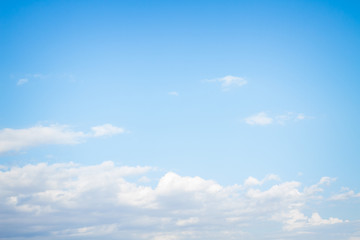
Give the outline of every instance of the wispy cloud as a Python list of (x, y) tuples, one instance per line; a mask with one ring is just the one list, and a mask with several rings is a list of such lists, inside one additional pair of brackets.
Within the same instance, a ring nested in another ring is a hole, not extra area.
[(265, 112), (261, 112), (259, 113), (246, 118), (245, 121), (247, 124), (254, 125), (268, 125), (272, 123), (273, 123), (273, 118), (269, 117)]
[(179, 96), (179, 93), (175, 91), (168, 92), (169, 95), (175, 96)]
[(17, 75), (11, 75), (11, 78), (15, 78), (18, 79), (17, 84), (17, 86), (20, 86), (25, 84), (29, 82), (32, 82), (36, 80), (44, 80), (48, 79), (57, 80), (63, 80), (74, 81), (74, 76), (71, 74), (51, 74), (33, 73), (27, 73), (29, 74)]
[(20, 86), (26, 84), (29, 80), (26, 78), (22, 78), (18, 80), (17, 85), (18, 86)]
[(343, 188), (343, 192), (338, 194), (336, 194), (330, 197), (330, 200), (337, 201), (346, 200), (350, 198), (360, 198), (360, 193), (356, 193), (352, 190), (347, 188)]
[(176, 225), (179, 226), (184, 226), (191, 225), (195, 224), (199, 222), (199, 218), (195, 217), (191, 217), (186, 219), (181, 219), (176, 222)]
[(228, 75), (227, 76), (220, 78), (218, 78), (207, 80), (209, 82), (217, 82), (221, 83), (221, 86), (223, 91), (227, 91), (234, 87), (240, 87), (248, 83), (247, 82), (244, 78)]
[[(0, 174), (1, 201), (0, 206), (2, 225), (8, 227), (2, 229), (2, 237), (11, 236), (21, 240), (30, 234), (38, 239), (45, 235), (47, 239), (88, 239), (92, 237), (111, 239), (162, 239), (157, 237), (162, 236), (166, 239), (223, 239), (225, 233), (230, 239), (239, 239), (247, 235), (247, 239), (256, 239), (255, 229), (263, 229), (264, 239), (268, 233), (265, 226), (275, 227), (280, 235), (298, 231), (320, 231), (314, 227), (323, 226), (321, 234), (326, 235), (326, 226), (348, 222), (336, 217), (323, 218), (316, 209), (317, 205), (311, 205), (311, 200), (315, 198), (322, 202), (321, 194), (325, 194), (323, 189), (316, 191), (306, 191), (312, 187), (301, 187), (302, 183), (294, 181), (281, 182), (266, 188), (258, 184), (235, 185), (223, 186), (214, 181), (196, 177), (182, 176), (172, 172), (168, 172), (158, 178), (157, 184), (152, 185), (134, 180), (134, 175), (143, 178), (155, 167), (146, 167), (117, 166), (112, 162), (105, 162), (99, 165), (83, 166), (72, 163), (51, 165), (44, 163), (34, 165), (30, 164), (22, 167), (2, 168)], [(280, 179), (272, 174), (263, 179)], [(326, 185), (325, 181), (319, 181), (315, 186)], [(302, 211), (307, 208), (307, 215)], [(13, 225), (15, 218), (17, 225)]]
[[(20, 86), (25, 84), (29, 82), (30, 82), (30, 80), (40, 79), (44, 79), (49, 77), (49, 75), (39, 74), (41, 73), (37, 73), (35, 74), (26, 74), (21, 77), (20, 78), (17, 82), (17, 86)], [(16, 76), (11, 76), (14, 77)]]
[(305, 114), (300, 113), (288, 112), (284, 114), (278, 115), (270, 115), (265, 112), (260, 112), (256, 114), (245, 118), (245, 122), (250, 125), (269, 125), (274, 123), (283, 125), (287, 123), (288, 122), (293, 122), (300, 121), (306, 119), (310, 119), (310, 117), (303, 115)]
[(22, 129), (16, 129), (6, 128), (0, 130), (0, 153), (11, 151), (17, 151), (25, 148), (39, 146), (39, 145), (56, 144), (63, 144), (68, 145), (77, 144), (83, 141), (88, 138), (92, 137), (109, 136), (122, 133), (124, 132), (124, 129), (113, 126), (110, 124), (106, 124), (104, 125), (92, 127), (92, 132), (85, 133), (81, 131), (75, 131), (71, 129), (65, 125), (56, 125), (44, 126), (40, 125), (28, 128)]

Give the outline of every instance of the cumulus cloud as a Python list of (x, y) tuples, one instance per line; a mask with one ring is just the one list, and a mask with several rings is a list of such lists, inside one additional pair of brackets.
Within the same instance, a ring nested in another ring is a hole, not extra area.
[[(0, 238), (9, 238), (24, 239), (32, 236), (36, 239), (141, 239), (244, 239), (256, 239), (257, 229), (263, 229), (263, 239), (268, 239), (267, 234), (275, 233), (267, 230), (269, 226), (279, 235), (301, 229), (303, 231), (313, 231), (315, 226), (325, 226), (346, 222), (337, 217), (322, 218), (316, 210), (306, 214), (301, 210), (313, 208), (310, 204), (313, 193), (307, 192), (300, 182), (282, 182), (264, 189), (260, 184), (243, 186), (223, 186), (212, 180), (207, 180), (200, 177), (182, 176), (173, 172), (164, 173), (154, 185), (136, 180), (154, 172), (155, 168), (146, 166), (117, 166), (112, 162), (105, 162), (99, 165), (83, 166), (72, 163), (54, 164), (39, 163), (35, 165), (31, 164), (21, 167), (1, 168), (0, 173), (0, 216), (2, 228)], [(266, 179), (279, 179), (272, 175)]]
[(293, 121), (291, 122), (294, 122), (299, 121), (310, 118), (301, 113), (298, 113), (288, 112), (284, 114), (276, 115), (269, 115), (265, 112), (260, 112), (256, 114), (245, 118), (245, 122), (250, 125), (268, 125), (276, 123), (277, 124), (283, 125), (287, 122)]
[(224, 91), (227, 91), (234, 87), (240, 87), (246, 84), (247, 84), (247, 82), (244, 78), (240, 77), (233, 76), (229, 75), (226, 76), (221, 78), (219, 78), (208, 80), (206, 81), (211, 82), (217, 82), (221, 83), (221, 86)]
[(320, 214), (316, 212), (312, 214), (311, 218), (308, 219), (308, 223), (312, 225), (320, 225), (329, 224), (342, 223), (343, 221), (343, 220), (336, 218), (331, 217), (328, 219), (324, 219), (319, 215)]
[[(312, 213), (311, 217), (307, 217), (301, 212), (297, 209), (293, 209), (288, 212), (280, 214), (280, 215), (280, 219), (286, 219), (281, 221), (285, 222), (284, 223), (283, 229), (289, 231), (295, 230), (296, 229), (314, 226), (325, 225), (330, 225), (338, 223), (343, 223), (344, 221), (340, 219), (331, 217), (328, 219), (324, 219), (316, 212)], [(279, 215), (274, 215), (274, 219), (276, 220), (276, 219)]]
[(79, 131), (75, 131), (71, 129), (65, 125), (56, 125), (44, 126), (40, 125), (28, 128), (22, 129), (16, 129), (6, 128), (0, 130), (0, 154), (5, 152), (12, 151), (17, 151), (25, 148), (32, 147), (49, 144), (64, 144), (68, 145), (77, 144), (86, 139), (90, 137), (95, 137), (118, 134), (125, 131), (121, 128), (116, 127), (109, 124), (105, 124), (105, 125), (93, 127), (91, 133), (86, 133)]

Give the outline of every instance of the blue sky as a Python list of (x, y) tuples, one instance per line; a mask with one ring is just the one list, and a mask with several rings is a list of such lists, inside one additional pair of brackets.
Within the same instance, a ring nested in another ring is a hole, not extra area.
[[(119, 238), (119, 232), (125, 232), (125, 239), (211, 239), (222, 239), (225, 232), (235, 239), (303, 239), (305, 232), (308, 239), (335, 239), (360, 240), (360, 181), (359, 172), (360, 70), (360, 4), (355, 1), (55, 1), (2, 1), (0, 5), (0, 160), (1, 169), (0, 184), (8, 190), (0, 196), (3, 200), (0, 209), (6, 230), (0, 239), (41, 239), (80, 238), (88, 239)], [(122, 221), (103, 215), (93, 222), (82, 221), (91, 211), (106, 212), (112, 210), (128, 221), (146, 216), (158, 227), (145, 226), (135, 221), (132, 226), (125, 226)], [(105, 210), (90, 200), (84, 209), (77, 211), (79, 202), (87, 201), (89, 195), (108, 206)], [(93, 184), (90, 175), (98, 176), (104, 185), (82, 189)], [(79, 221), (67, 225), (63, 217), (70, 212)], [(122, 216), (122, 206), (133, 206), (129, 215)], [(66, 186), (60, 184), (68, 173), (70, 181)], [(55, 216), (60, 219), (50, 226), (47, 221)], [(192, 204), (203, 207), (203, 212), (195, 212)], [(35, 217), (39, 221), (32, 223), (21, 220)], [(216, 224), (213, 235), (206, 229)], [(274, 198), (283, 203), (273, 207)], [(133, 234), (132, 229), (142, 232), (141, 236)], [(118, 182), (119, 189), (111, 187), (113, 182)], [(184, 201), (177, 202), (178, 196), (184, 196)], [(217, 222), (214, 216), (228, 221)], [(337, 235), (328, 229), (337, 229)], [(106, 199), (113, 199), (110, 205)]]

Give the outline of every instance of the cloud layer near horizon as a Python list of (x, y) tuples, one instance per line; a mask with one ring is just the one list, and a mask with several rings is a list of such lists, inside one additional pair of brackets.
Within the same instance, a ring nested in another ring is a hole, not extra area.
[(272, 174), (261, 180), (249, 176), (242, 185), (222, 186), (214, 181), (196, 177), (181, 176), (173, 172), (168, 172), (157, 178), (148, 178), (150, 182), (145, 184), (141, 179), (150, 175), (155, 168), (151, 167), (132, 167), (126, 166), (118, 167), (112, 162), (105, 162), (98, 165), (82, 166), (71, 163), (49, 165), (45, 163), (8, 168), (2, 167), (0, 174), (0, 220), (0, 239), (10, 238), (19, 239), (31, 238), (42, 239), (147, 239), (155, 240), (164, 239), (256, 239), (256, 228), (266, 229), (271, 225), (273, 230), (265, 230), (261, 236), (265, 239), (276, 234), (290, 234), (306, 231), (315, 231), (330, 225), (350, 224), (345, 220), (336, 217), (324, 218), (315, 210), (305, 214), (304, 209), (309, 210), (312, 200), (323, 201), (322, 191), (335, 179), (324, 177), (318, 182), (310, 186), (303, 186), (300, 182), (294, 181), (280, 182), (279, 177)]
[(92, 127), (92, 132), (86, 133), (79, 131), (75, 131), (71, 129), (65, 125), (56, 125), (44, 126), (40, 125), (24, 129), (16, 129), (6, 128), (0, 130), (0, 154), (5, 152), (12, 151), (17, 151), (29, 147), (34, 147), (39, 145), (52, 144), (67, 144), (65, 145), (77, 144), (84, 140), (88, 138), (94, 137), (109, 136), (122, 133), (124, 132), (124, 129), (117, 127), (113, 126), (110, 124), (106, 124), (98, 126)]

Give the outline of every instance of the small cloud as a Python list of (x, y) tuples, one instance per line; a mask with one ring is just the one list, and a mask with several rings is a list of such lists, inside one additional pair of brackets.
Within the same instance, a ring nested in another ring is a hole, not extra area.
[(175, 91), (171, 91), (173, 92), (169, 92), (168, 95), (177, 96), (179, 96), (179, 93)]
[(323, 184), (328, 185), (331, 183), (336, 181), (336, 178), (326, 177), (322, 177), (319, 182), (319, 184)]
[(319, 182), (304, 189), (304, 193), (308, 194), (309, 195), (317, 193), (322, 192), (324, 191), (322, 187), (323, 185), (328, 186), (333, 182), (337, 181), (336, 180), (336, 178), (324, 177), (322, 177)]
[(360, 199), (360, 193), (357, 193), (357, 195), (354, 191), (347, 188), (343, 188), (343, 192), (342, 193), (331, 196), (329, 200), (336, 201), (346, 200), (350, 198), (355, 198), (359, 197)]
[(246, 84), (247, 84), (247, 82), (244, 78), (240, 77), (233, 76), (229, 75), (226, 76), (221, 78), (219, 78), (208, 80), (206, 81), (211, 82), (220, 82), (223, 91), (227, 91), (231, 89), (233, 87), (240, 87)]
[(293, 122), (300, 121), (305, 119), (309, 119), (311, 118), (301, 113), (298, 113), (288, 112), (284, 114), (272, 116), (267, 115), (265, 112), (261, 112), (257, 114), (249, 117), (245, 119), (245, 123), (252, 125), (267, 125), (271, 124), (276, 123), (276, 124), (285, 125), (285, 123), (292, 121)]
[(246, 123), (252, 125), (268, 125), (272, 123), (273, 122), (273, 118), (269, 117), (265, 112), (261, 112), (257, 114), (249, 117), (245, 119)]
[(275, 116), (274, 118), (275, 118), (277, 123), (282, 125), (289, 121), (300, 121), (305, 119), (309, 117), (306, 116), (302, 113), (287, 112), (287, 113), (280, 115)]
[(296, 119), (300, 120), (304, 120), (305, 119), (305, 115), (303, 114), (298, 114), (296, 118)]
[(20, 86), (27, 83), (29, 80), (26, 78), (22, 78), (18, 80), (17, 85), (18, 86)]
[(95, 138), (96, 137), (105, 136), (117, 135), (116, 134), (124, 133), (124, 129), (122, 128), (116, 127), (110, 124), (103, 124), (105, 125), (96, 126), (91, 128), (94, 133)]

